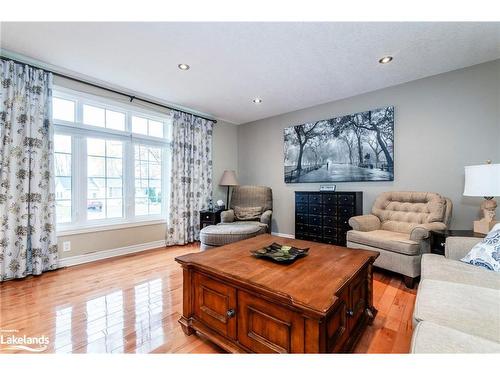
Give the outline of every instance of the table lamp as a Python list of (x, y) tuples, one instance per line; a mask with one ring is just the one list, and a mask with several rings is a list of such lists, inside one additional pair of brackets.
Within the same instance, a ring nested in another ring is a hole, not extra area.
[(464, 196), (472, 196), (476, 197), (481, 196), (485, 199), (481, 204), (481, 209), (483, 217), (479, 220), (474, 221), (474, 231), (480, 233), (487, 234), (496, 223), (495, 218), (495, 211), (497, 207), (497, 202), (492, 198), (500, 196), (500, 164), (491, 164), (491, 160), (483, 165), (465, 166), (465, 179)]
[(225, 170), (223, 174), (219, 183), (220, 186), (227, 186), (227, 198), (226, 202), (227, 206), (226, 209), (230, 209), (229, 202), (229, 197), (230, 187), (239, 185), (237, 179), (236, 180), (236, 175), (234, 170)]

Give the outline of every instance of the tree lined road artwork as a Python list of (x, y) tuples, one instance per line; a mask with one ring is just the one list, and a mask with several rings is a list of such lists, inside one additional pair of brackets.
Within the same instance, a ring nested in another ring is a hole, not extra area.
[(390, 181), (394, 179), (393, 143), (394, 125), (394, 106), (378, 109), (286, 128), (284, 132), (284, 144), (285, 160), (284, 175), (286, 183), (317, 182), (368, 181)]
[(321, 166), (320, 168), (300, 176), (296, 182), (305, 182), (334, 181), (340, 175), (345, 176), (349, 176), (350, 181), (386, 181), (390, 179), (392, 173), (376, 169), (372, 169), (359, 167), (347, 164), (334, 164), (329, 166), (329, 168), (325, 165)]

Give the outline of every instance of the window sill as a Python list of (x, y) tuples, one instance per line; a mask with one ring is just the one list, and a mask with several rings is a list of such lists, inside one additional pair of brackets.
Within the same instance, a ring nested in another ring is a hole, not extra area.
[(136, 227), (153, 225), (166, 223), (166, 219), (159, 219), (155, 220), (149, 220), (130, 222), (121, 223), (113, 224), (105, 224), (101, 225), (83, 226), (71, 228), (64, 228), (60, 230), (57, 230), (56, 234), (58, 237), (81, 234), (97, 232), (114, 230), (131, 228)]

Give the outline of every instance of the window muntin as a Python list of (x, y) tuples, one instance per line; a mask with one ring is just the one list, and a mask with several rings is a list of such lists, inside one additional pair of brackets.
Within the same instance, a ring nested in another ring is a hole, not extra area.
[(72, 151), (71, 136), (56, 134), (54, 137), (54, 165), (56, 209), (56, 223), (68, 223), (72, 221)]
[(91, 220), (123, 217), (123, 145), (121, 141), (114, 141), (92, 138), (87, 138), (87, 220)]
[(162, 152), (161, 148), (148, 146), (139, 144), (135, 146), (134, 156), (135, 160), (135, 211), (136, 215), (148, 215), (161, 213), (162, 193)]
[[(69, 109), (63, 119), (54, 117), (56, 150), (55, 157), (55, 170), (66, 174), (68, 163), (73, 169), (71, 175), (57, 175), (58, 194), (56, 214), (58, 218), (58, 230), (69, 230), (110, 224), (133, 223), (138, 221), (163, 219), (165, 210), (165, 203), (162, 197), (162, 189), (166, 181), (165, 158), (168, 154), (168, 130), (170, 130), (171, 118), (163, 114), (139, 109), (125, 104), (94, 96), (64, 89), (60, 91), (54, 90), (54, 101), (60, 100)], [(140, 176), (136, 178), (136, 163), (142, 167)], [(140, 120), (135, 122), (137, 132), (133, 131), (133, 117)], [(142, 150), (142, 156), (135, 155), (136, 148)]]

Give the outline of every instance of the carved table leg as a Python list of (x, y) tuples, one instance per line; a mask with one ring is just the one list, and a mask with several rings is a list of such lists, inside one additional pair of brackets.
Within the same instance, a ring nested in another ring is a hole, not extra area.
[(365, 311), (366, 314), (368, 318), (368, 325), (372, 325), (374, 319), (377, 313), (377, 309), (373, 306), (373, 264), (369, 264), (368, 268), (367, 277), (367, 307)]
[(184, 317), (179, 318), (179, 322), (184, 333), (185, 334), (188, 336), (189, 336), (195, 333), (195, 330), (190, 326), (189, 326)]
[(191, 318), (193, 314), (193, 297), (192, 284), (193, 272), (187, 267), (183, 267), (183, 314), (179, 320), (179, 322), (183, 331), (186, 335), (192, 335), (196, 331), (189, 325), (189, 318)]

